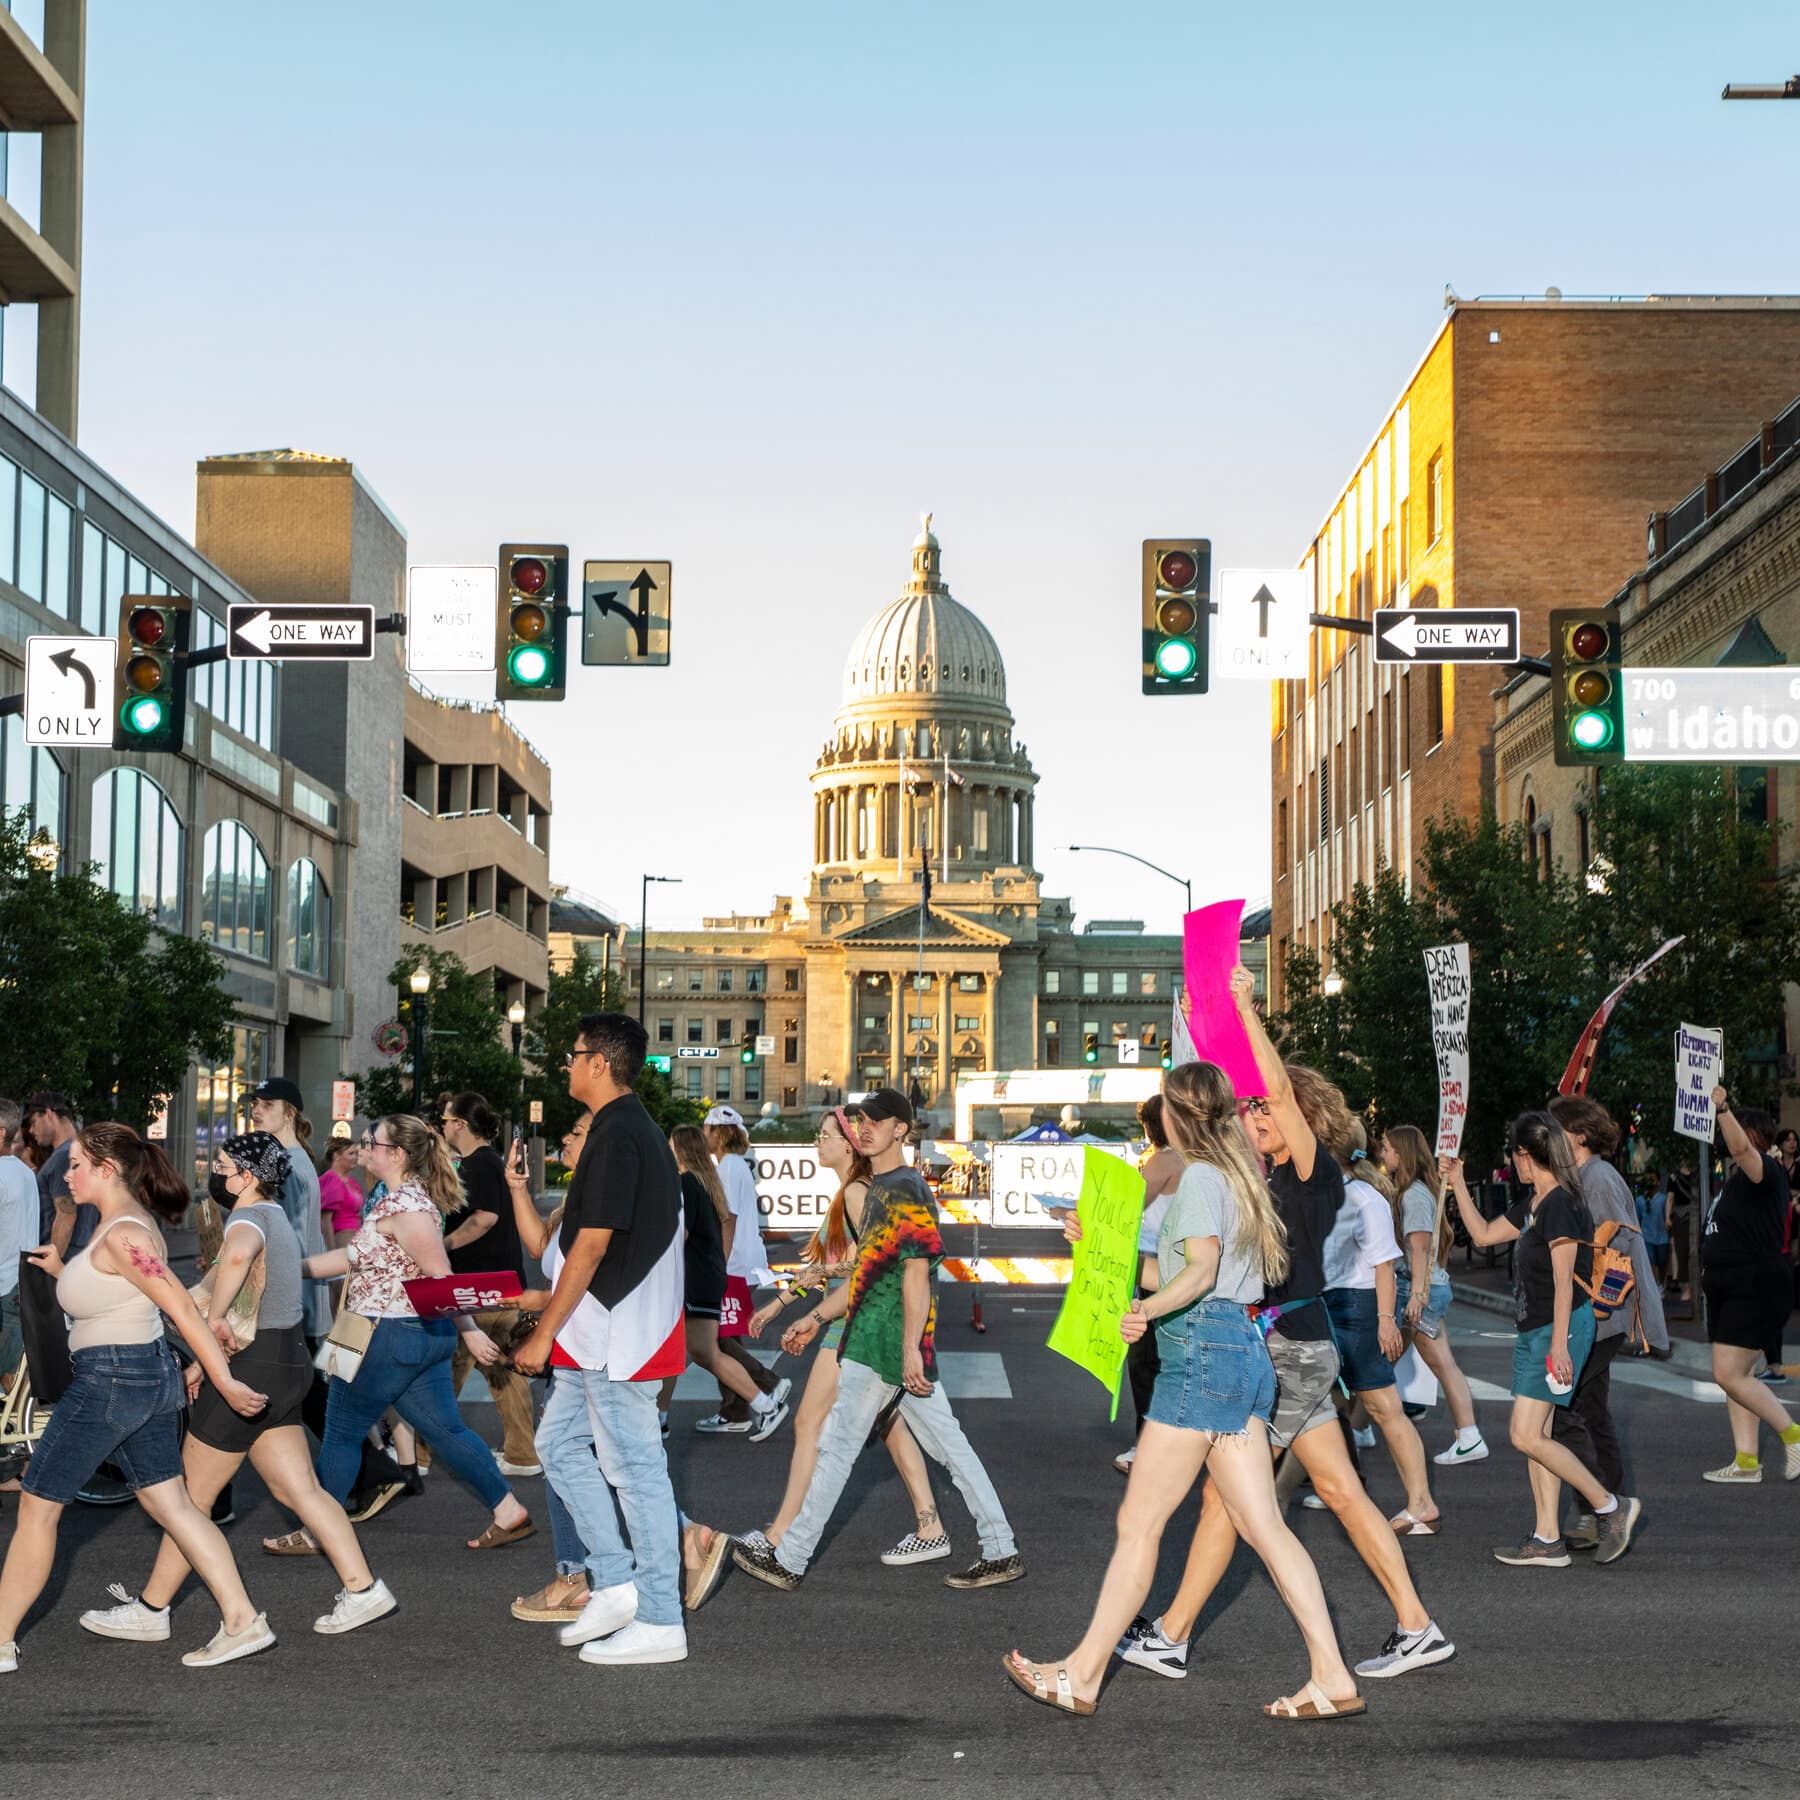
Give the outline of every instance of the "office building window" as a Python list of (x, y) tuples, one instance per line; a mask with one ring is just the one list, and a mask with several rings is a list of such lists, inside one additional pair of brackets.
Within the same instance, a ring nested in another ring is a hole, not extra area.
[(1430, 745), (1435, 746), (1443, 742), (1445, 721), (1445, 688), (1451, 677), (1451, 665), (1444, 665), (1439, 668), (1422, 672), (1426, 683), (1428, 715), (1427, 724)]
[(686, 970), (686, 992), (697, 994), (703, 991), (703, 969), (696, 966)]
[(181, 923), (182, 825), (173, 805), (155, 781), (136, 769), (121, 767), (97, 777), (92, 790), (91, 846), (99, 881), (136, 910), (148, 914), (158, 925), (179, 930)]
[(982, 976), (978, 974), (960, 974), (957, 978), (957, 986), (958, 990), (965, 993), (982, 991), (984, 985)]
[(1099, 1033), (1099, 1024), (1097, 1020), (1083, 1020), (1081, 1030), (1084, 1037), (1091, 1034), (1097, 1037)]
[(225, 1140), (247, 1126), (248, 1094), (269, 1075), (267, 1032), (238, 1025), (231, 1032), (232, 1046), (228, 1061), (196, 1064), (194, 1186), (204, 1190), (214, 1156)]
[(1399, 512), (1399, 559), (1398, 576), (1401, 583), (1409, 580), (1410, 566), (1410, 498), (1400, 501)]
[(16, 713), (0, 719), (0, 800), (8, 814), (23, 809), (30, 814), (34, 830), (43, 832), (60, 845), (65, 833), (64, 796), (64, 773), (61, 765), (50, 749), (26, 744), (24, 719)]
[(206, 831), (202, 849), (202, 893), (199, 935), (223, 950), (267, 962), (269, 957), (270, 876), (268, 864), (252, 833), (238, 821), (222, 821)]
[(703, 1098), (705, 1091), (705, 1070), (698, 1062), (688, 1064), (686, 1071), (686, 1090), (688, 1097), (695, 1099)]
[(1428, 548), (1436, 544), (1444, 530), (1444, 508), (1442, 451), (1431, 456), (1426, 473), (1427, 533)]
[(1053, 969), (1044, 971), (1043, 983), (1043, 990), (1046, 995), (1058, 995), (1061, 991), (1061, 972)]
[(1111, 1042), (1116, 1043), (1129, 1039), (1133, 1035), (1129, 1021), (1117, 1020), (1112, 1023), (1110, 1036)]
[(722, 967), (717, 970), (717, 993), (726, 994), (733, 992), (733, 970), (727, 967)]
[(1139, 990), (1141, 996), (1154, 996), (1157, 991), (1158, 978), (1154, 971), (1141, 973), (1139, 980)]
[(982, 1026), (982, 1020), (978, 1015), (968, 1014), (957, 1014), (954, 1019), (954, 1029), (959, 1032), (970, 1033), (980, 1032)]
[(732, 1089), (732, 1070), (730, 1065), (722, 1063), (715, 1068), (714, 1097), (722, 1101), (731, 1099)]
[(1278, 876), (1285, 877), (1288, 872), (1289, 847), (1288, 842), (1288, 801), (1284, 798), (1278, 803), (1277, 816), (1276, 848)]
[(1092, 970), (1083, 970), (1081, 978), (1081, 990), (1084, 995), (1096, 995), (1100, 992), (1099, 977), (1099, 972)]
[(790, 1066), (798, 1064), (798, 1036), (786, 1036), (783, 1041), (783, 1063)]
[(290, 866), (287, 893), (286, 951), (289, 968), (324, 980), (329, 978), (330, 922), (330, 896), (318, 866), (312, 859), (301, 857)]
[(782, 1104), (784, 1109), (791, 1110), (798, 1108), (798, 1089), (788, 1085), (782, 1089)]
[(908, 1016), (907, 1023), (907, 1030), (919, 1033), (928, 1033), (933, 1027), (933, 1020), (929, 1014), (913, 1014)]
[(1162, 1030), (1162, 1022), (1158, 1020), (1147, 1020), (1141, 1026), (1139, 1040), (1142, 1046), (1148, 1049), (1153, 1048), (1159, 1043)]
[(675, 1035), (674, 1030), (674, 1019), (670, 1017), (659, 1017), (657, 1021), (657, 1041), (661, 1044), (673, 1044)]
[(17, 566), (15, 561), (18, 490), (20, 471), (10, 460), (0, 457), (0, 575), (10, 582), (15, 579)]
[(799, 979), (800, 971), (796, 968), (788, 968), (783, 971), (783, 992), (794, 993), (799, 991)]
[(46, 522), (46, 489), (35, 478), (21, 471), (19, 481), (18, 559), (16, 584), (22, 592), (34, 600), (44, 600), (44, 557)]
[(1116, 996), (1124, 995), (1128, 990), (1128, 976), (1126, 972), (1116, 970), (1110, 972), (1110, 992)]
[(691, 1045), (697, 1045), (703, 1042), (703, 1020), (696, 1017), (690, 1017), (685, 1020), (686, 1042)]
[(745, 971), (744, 991), (748, 993), (761, 993), (765, 991), (766, 983), (766, 970), (759, 968), (753, 968)]
[(1044, 1062), (1047, 1067), (1059, 1067), (1061, 1054), (1060, 1047), (1061, 1035), (1058, 1021), (1051, 1019), (1044, 1022)]
[(656, 967), (652, 973), (654, 991), (663, 992), (673, 992), (675, 987), (674, 969), (668, 967)]
[(745, 1068), (743, 1076), (742, 1101), (746, 1106), (760, 1104), (762, 1097), (762, 1074), (759, 1066), (752, 1065)]
[(728, 1017), (721, 1017), (716, 1022), (716, 1042), (720, 1045), (726, 1045), (733, 1042), (732, 1023)]

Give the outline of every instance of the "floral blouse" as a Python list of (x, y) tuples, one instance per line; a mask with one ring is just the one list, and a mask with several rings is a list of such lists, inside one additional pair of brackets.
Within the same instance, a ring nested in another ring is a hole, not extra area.
[(441, 1214), (421, 1186), (408, 1181), (386, 1193), (372, 1208), (347, 1245), (349, 1267), (345, 1303), (349, 1311), (371, 1318), (417, 1316), (401, 1282), (422, 1277), (424, 1272), (397, 1240), (376, 1228), (382, 1220), (410, 1212), (423, 1213), (441, 1228)]

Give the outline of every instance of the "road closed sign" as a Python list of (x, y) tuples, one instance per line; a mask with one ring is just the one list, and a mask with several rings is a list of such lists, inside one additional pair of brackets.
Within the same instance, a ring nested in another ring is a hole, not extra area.
[(821, 1164), (814, 1148), (810, 1145), (780, 1144), (754, 1147), (749, 1155), (757, 1187), (759, 1212), (766, 1229), (811, 1233), (823, 1224), (838, 1187), (837, 1177)]
[[(1073, 1203), (1079, 1198), (1085, 1171), (1085, 1146), (1079, 1143), (1033, 1144), (998, 1142), (991, 1149), (989, 1210), (981, 1223), (1007, 1228), (1055, 1228), (1058, 1222), (1039, 1200), (1049, 1198)], [(1091, 1147), (1129, 1160), (1130, 1152), (1125, 1144), (1102, 1144)]]

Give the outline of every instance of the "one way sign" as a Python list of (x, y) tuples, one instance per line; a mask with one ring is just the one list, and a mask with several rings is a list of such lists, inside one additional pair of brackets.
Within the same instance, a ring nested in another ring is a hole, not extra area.
[(1519, 612), (1515, 609), (1378, 609), (1374, 616), (1377, 662), (1466, 663), (1516, 663), (1519, 659)]
[(373, 658), (374, 610), (371, 605), (341, 604), (307, 604), (268, 606), (251, 603), (229, 604), (227, 653), (230, 660), (369, 660)]

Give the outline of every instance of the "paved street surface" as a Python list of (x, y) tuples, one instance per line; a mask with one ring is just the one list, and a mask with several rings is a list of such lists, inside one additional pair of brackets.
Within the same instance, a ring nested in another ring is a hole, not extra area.
[[(1800, 1484), (1720, 1491), (1697, 1479), (1730, 1451), (1717, 1391), (1672, 1368), (1627, 1367), (1616, 1390), (1647, 1521), (1637, 1547), (1614, 1569), (1514, 1570), (1490, 1562), (1488, 1547), (1529, 1527), (1523, 1462), (1504, 1446), (1504, 1401), (1478, 1402), (1495, 1454), (1476, 1467), (1438, 1472), (1446, 1534), (1408, 1544), (1428, 1604), (1459, 1647), (1451, 1664), (1370, 1689), (1368, 1717), (1303, 1731), (1260, 1718), (1257, 1706), (1304, 1678), (1299, 1639), (1259, 1567), (1243, 1553), (1203, 1623), (1185, 1684), (1119, 1668), (1094, 1719), (1057, 1717), (1012, 1691), (998, 1665), (1011, 1644), (1044, 1658), (1073, 1647), (1097, 1588), (1123, 1483), (1109, 1465), (1129, 1430), (1108, 1424), (1098, 1388), (1042, 1348), (1055, 1302), (1020, 1290), (988, 1294), (986, 1336), (968, 1330), (966, 1289), (946, 1294), (941, 1339), (958, 1407), (1012, 1514), (1031, 1575), (1006, 1589), (956, 1594), (939, 1585), (945, 1565), (889, 1572), (875, 1559), (911, 1522), (887, 1458), (870, 1452), (804, 1588), (784, 1596), (734, 1572), (690, 1627), (691, 1659), (679, 1667), (605, 1672), (556, 1647), (553, 1628), (515, 1623), (506, 1604), (550, 1573), (549, 1533), (492, 1555), (464, 1551), (480, 1510), (443, 1472), (364, 1531), (372, 1563), (401, 1597), (399, 1614), (342, 1640), (309, 1631), (334, 1588), (322, 1563), (260, 1556), (256, 1540), (281, 1517), (246, 1476), (231, 1537), (283, 1640), (272, 1654), (214, 1672), (184, 1670), (177, 1656), (213, 1631), (210, 1601), (190, 1587), (167, 1646), (114, 1645), (82, 1634), (76, 1613), (147, 1573), (154, 1540), (136, 1509), (71, 1514), (47, 1617), (27, 1634), (21, 1673), (3, 1680), (7, 1792), (39, 1796), (588, 1795), (1022, 1794), (1507, 1797), (1793, 1794), (1800, 1749), (1792, 1654)], [(764, 1446), (694, 1435), (699, 1399), (678, 1401), (672, 1459), (678, 1493), (695, 1516), (739, 1531), (764, 1522), (780, 1494), (791, 1438), (786, 1427)], [(1295, 1506), (1291, 1519), (1316, 1558), (1351, 1660), (1377, 1650), (1391, 1619), (1334, 1520)], [(1502, 1319), (1460, 1306), (1454, 1319), (1465, 1367), (1489, 1395), (1503, 1393), (1512, 1342)], [(1167, 1594), (1195, 1512), (1190, 1500), (1166, 1542), (1159, 1592)], [(1401, 1496), (1380, 1450), (1364, 1459), (1384, 1510)], [(976, 1550), (968, 1517), (952, 1493), (945, 1507), (960, 1560)], [(467, 1410), (490, 1440), (497, 1421), (485, 1402)], [(1437, 1415), (1424, 1422), (1430, 1450), (1449, 1434)]]

